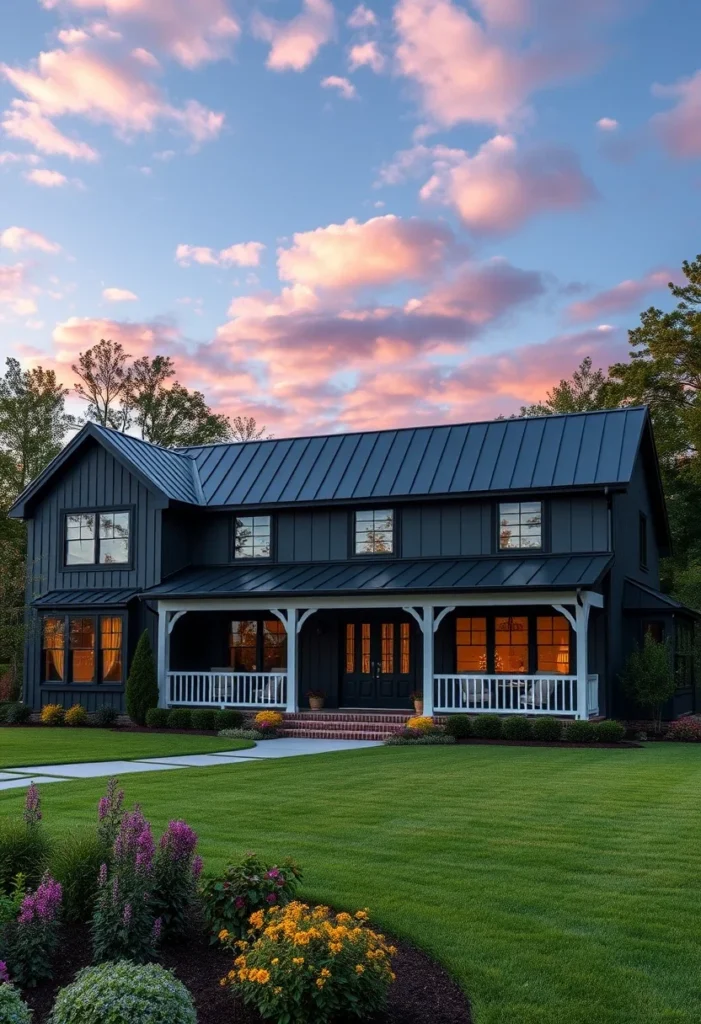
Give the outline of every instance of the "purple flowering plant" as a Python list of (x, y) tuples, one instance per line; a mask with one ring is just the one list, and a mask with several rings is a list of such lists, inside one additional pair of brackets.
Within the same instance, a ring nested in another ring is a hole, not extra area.
[(239, 938), (246, 938), (249, 916), (257, 910), (284, 905), (294, 898), (302, 873), (297, 864), (290, 857), (280, 865), (268, 865), (253, 853), (247, 853), (241, 861), (229, 865), (220, 877), (207, 879), (201, 887), (204, 914), (209, 928), (212, 944), (219, 941), (218, 936), (223, 931)]
[(4, 942), (9, 970), (13, 981), (23, 988), (34, 987), (41, 982), (52, 977), (52, 958), (58, 943), (60, 921), (63, 897), (62, 886), (47, 873), (36, 890), (25, 893), (20, 906), (16, 921), (5, 929)]
[(193, 905), (197, 896), (197, 883), (202, 870), (202, 859), (196, 853), (198, 838), (196, 833), (184, 820), (171, 820), (161, 838), (155, 857), (153, 899), (155, 911), (160, 918), (163, 940), (179, 941), (186, 935)]
[(106, 795), (99, 800), (98, 807), (98, 824), (97, 828), (98, 836), (107, 849), (112, 848), (117, 837), (124, 814), (124, 791), (118, 789), (119, 779), (112, 777), (108, 782)]
[(28, 788), (25, 800), (25, 807), (23, 815), (23, 820), (30, 826), (36, 825), (42, 820), (41, 806), (41, 802), (38, 788), (33, 781)]

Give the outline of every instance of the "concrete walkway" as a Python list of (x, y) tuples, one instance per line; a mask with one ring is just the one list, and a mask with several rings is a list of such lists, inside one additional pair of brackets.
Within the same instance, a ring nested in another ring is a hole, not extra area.
[(279, 738), (260, 742), (254, 748), (209, 754), (191, 754), (129, 760), (90, 762), (72, 764), (27, 766), (0, 770), (0, 791), (25, 787), (31, 782), (42, 784), (80, 779), (117, 776), (133, 773), (170, 770), (181, 768), (215, 767), (256, 762), (262, 760), (356, 749), (381, 745), (374, 741)]

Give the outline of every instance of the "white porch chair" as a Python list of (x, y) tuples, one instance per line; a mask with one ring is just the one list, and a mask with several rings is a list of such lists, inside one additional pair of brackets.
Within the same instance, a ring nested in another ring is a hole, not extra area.
[(525, 693), (521, 698), (520, 703), (521, 708), (527, 710), (537, 710), (548, 709), (554, 707), (554, 698), (556, 682), (554, 678), (538, 678), (530, 681)]

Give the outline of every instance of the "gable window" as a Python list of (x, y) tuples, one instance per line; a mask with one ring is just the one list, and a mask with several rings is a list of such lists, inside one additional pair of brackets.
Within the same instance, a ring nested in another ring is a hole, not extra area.
[(542, 502), (512, 502), (499, 504), (499, 550), (517, 550), (542, 549)]
[(130, 559), (130, 514), (127, 510), (115, 512), (90, 512), (70, 513), (65, 516), (65, 565), (103, 565), (107, 566), (128, 564)]
[(639, 562), (642, 569), (648, 569), (648, 523), (647, 516), (640, 512), (639, 521)]
[(278, 618), (271, 620), (233, 620), (230, 625), (229, 640), (229, 664), (236, 672), (250, 672), (263, 671), (268, 672), (285, 669), (287, 665), (287, 634), (283, 624)]
[(392, 554), (394, 549), (394, 515), (393, 510), (386, 509), (382, 510), (356, 511), (354, 519), (354, 551), (356, 555), (379, 554)]
[(235, 521), (234, 550), (234, 559), (270, 558), (271, 553), (271, 518), (268, 514), (264, 516), (257, 516), (237, 517)]
[(42, 677), (45, 684), (58, 682), (81, 684), (100, 683), (121, 684), (123, 680), (123, 617), (119, 615), (72, 615), (68, 616), (46, 616), (43, 621), (42, 646)]

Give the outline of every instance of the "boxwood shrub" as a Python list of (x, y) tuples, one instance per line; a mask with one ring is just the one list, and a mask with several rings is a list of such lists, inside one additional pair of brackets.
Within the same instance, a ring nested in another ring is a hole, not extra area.
[(454, 714), (447, 716), (445, 727), (445, 734), (449, 736), (453, 736), (456, 740), (468, 738), (472, 732), (471, 720), (467, 714)]
[(151, 708), (146, 711), (145, 723), (148, 728), (167, 728), (169, 725), (169, 719), (171, 712), (166, 708)]
[(170, 711), (168, 715), (167, 722), (168, 728), (175, 729), (191, 729), (191, 713), (190, 709), (184, 708), (177, 708)]
[(125, 960), (85, 969), (79, 973), (73, 983), (60, 991), (56, 1000), (51, 1018), (52, 1024), (104, 1024), (111, 1021), (117, 1024), (198, 1024), (192, 997), (185, 987), (171, 972), (156, 964), (137, 965)]
[(118, 710), (110, 705), (104, 705), (96, 709), (92, 717), (92, 721), (95, 726), (106, 728), (115, 727), (119, 714)]
[(597, 727), (594, 723), (584, 720), (575, 720), (568, 725), (565, 732), (565, 738), (567, 742), (578, 743), (593, 743), (597, 738)]
[(502, 728), (502, 737), (509, 740), (524, 741), (532, 739), (532, 723), (528, 718), (520, 716), (510, 716), (503, 721)]
[(612, 720), (606, 720), (596, 724), (596, 737), (598, 742), (607, 743), (619, 743), (624, 739), (626, 731), (624, 726), (620, 722)]
[(32, 708), (26, 704), (18, 702), (7, 705), (5, 715), (5, 721), (9, 724), (24, 724), (29, 721), (32, 714)]
[(218, 731), (229, 729), (233, 729), (242, 728), (244, 721), (244, 716), (242, 712), (236, 709), (223, 709), (215, 712), (215, 721), (214, 728)]
[(210, 731), (215, 729), (216, 709), (200, 708), (191, 710), (191, 724), (193, 729)]
[(541, 742), (558, 742), (562, 737), (563, 727), (561, 722), (555, 718), (550, 716), (543, 716), (535, 719), (532, 724), (532, 739)]
[(502, 732), (502, 721), (501, 717), (495, 714), (479, 714), (471, 724), (472, 735), (477, 738), (488, 739), (496, 739), (501, 738)]

